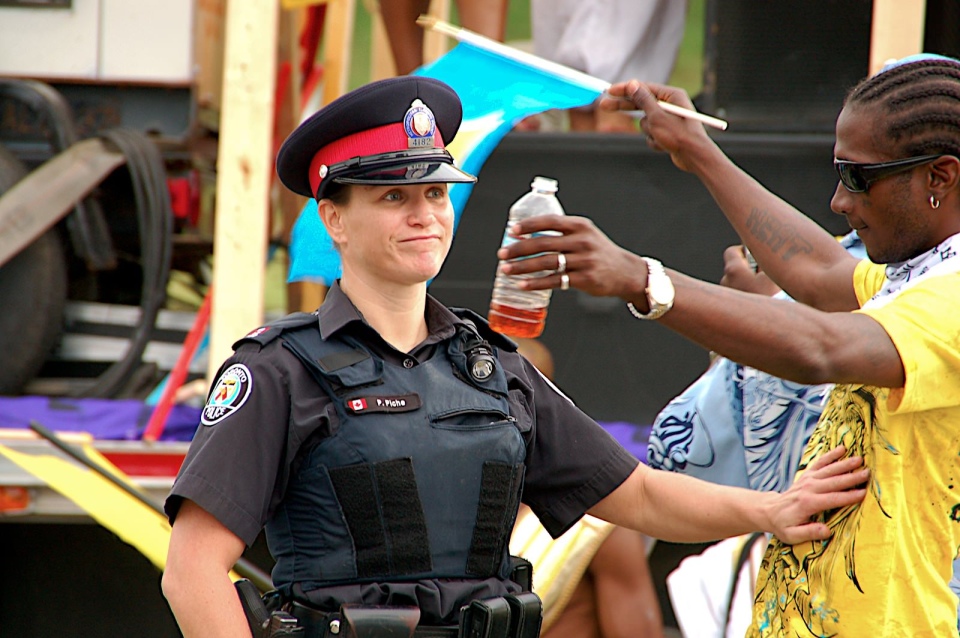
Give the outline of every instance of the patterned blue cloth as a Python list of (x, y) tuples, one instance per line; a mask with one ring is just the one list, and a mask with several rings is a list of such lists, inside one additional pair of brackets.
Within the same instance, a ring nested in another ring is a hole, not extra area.
[[(706, 372), (658, 414), (649, 439), (647, 462), (651, 467), (687, 474), (716, 483), (753, 489), (783, 491), (791, 485), (804, 447), (819, 418), (831, 385), (808, 386), (784, 380), (724, 358), (717, 358)], [(853, 231), (839, 241), (855, 257), (862, 259), (867, 257), (862, 243)], [(781, 292), (776, 297), (791, 299)]]
[(791, 484), (804, 447), (819, 418), (830, 385), (808, 386), (783, 380), (723, 358), (718, 358), (706, 373), (662, 410), (655, 421), (648, 445), (648, 463), (651, 467), (684, 473), (716, 483), (767, 491), (783, 491)]

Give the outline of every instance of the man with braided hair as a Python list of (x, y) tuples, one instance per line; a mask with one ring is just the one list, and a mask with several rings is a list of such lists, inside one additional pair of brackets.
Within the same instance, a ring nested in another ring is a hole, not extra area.
[(751, 636), (956, 636), (958, 598), (949, 587), (960, 534), (960, 261), (960, 60), (925, 54), (901, 60), (856, 86), (847, 96), (836, 125), (835, 166), (840, 180), (830, 204), (861, 237), (869, 259), (857, 261), (827, 231), (766, 189), (724, 155), (699, 124), (659, 109), (658, 100), (693, 108), (683, 90), (633, 81), (614, 84), (603, 108), (645, 111), (642, 127), (652, 148), (669, 152), (675, 165), (701, 179), (763, 270), (799, 304), (733, 290), (693, 279), (617, 246), (585, 217), (532, 218), (510, 228), (515, 237), (533, 237), (499, 250), (499, 259), (514, 260), (503, 269), (510, 275), (553, 269), (556, 251), (565, 253), (566, 272), (527, 280), (525, 289), (574, 287), (596, 295), (621, 297), (636, 318), (651, 319), (732, 360), (798, 383), (835, 383), (800, 463), (800, 476), (822, 452), (842, 442), (851, 453), (863, 456), (872, 473), (864, 503), (827, 512), (819, 518), (834, 532), (829, 540), (792, 544), (773, 538), (767, 550), (757, 584)]

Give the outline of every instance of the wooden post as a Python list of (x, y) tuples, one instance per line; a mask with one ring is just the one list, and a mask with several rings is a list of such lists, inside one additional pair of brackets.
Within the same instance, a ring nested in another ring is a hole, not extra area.
[(396, 68), (391, 50), (382, 15), (379, 8), (380, 2), (372, 2), (370, 8), (371, 53), (370, 60), (371, 65), (370, 72), (370, 80), (374, 81), (396, 76)]
[(323, 104), (328, 104), (345, 93), (348, 87), (356, 5), (355, 0), (328, 0), (324, 29), (324, 57)]
[(880, 70), (888, 59), (897, 59), (922, 52), (923, 46), (926, 0), (874, 0), (873, 7), (869, 69), (871, 75)]
[[(278, 107), (277, 115), (276, 148), (297, 126), (301, 120), (301, 88), (303, 81), (301, 70), (302, 56), (299, 41), (302, 33), (305, 13), (303, 7), (296, 7), (282, 10), (280, 14), (278, 64), (287, 63), (292, 65), (286, 93), (278, 97), (283, 101)], [(307, 199), (282, 186), (278, 179), (274, 179), (273, 186), (281, 224), (280, 232), (283, 243), (289, 247), (293, 227)], [(303, 309), (297, 284), (284, 284), (286, 295), (286, 311), (291, 312)], [(286, 256), (284, 273), (289, 271), (289, 252)]]
[[(388, 38), (379, 8), (380, 2), (375, 2), (371, 8), (371, 81), (396, 76), (396, 68), (390, 48)], [(444, 34), (431, 30), (427, 30), (424, 35), (424, 64), (434, 61), (448, 51), (451, 45), (449, 37)], [(450, 12), (450, 0), (431, 0), (428, 13), (433, 16), (443, 21), (448, 21)]]
[(269, 191), (273, 168), (272, 138), (273, 134), (278, 18), (278, 0), (246, 0), (227, 3), (225, 36), (224, 75), (218, 156), (213, 271), (213, 291), (208, 376), (212, 380), (222, 362), (231, 352), (230, 344), (263, 321), (263, 304), (268, 228), (270, 218)]
[(199, 107), (218, 113), (221, 105), (221, 95), (223, 82), (224, 22), (226, 0), (196, 0), (196, 23), (194, 31), (194, 57), (196, 65), (196, 85), (197, 103)]

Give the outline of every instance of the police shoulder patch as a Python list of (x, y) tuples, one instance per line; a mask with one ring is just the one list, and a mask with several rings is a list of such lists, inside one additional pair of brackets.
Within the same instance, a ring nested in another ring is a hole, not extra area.
[(249, 396), (252, 388), (252, 376), (248, 368), (242, 364), (233, 364), (220, 375), (202, 411), (200, 422), (206, 426), (213, 426), (226, 418), (241, 408)]

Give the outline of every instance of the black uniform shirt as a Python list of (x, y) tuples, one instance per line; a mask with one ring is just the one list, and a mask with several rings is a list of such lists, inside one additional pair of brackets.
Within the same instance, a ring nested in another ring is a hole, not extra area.
[[(238, 363), (249, 371), (249, 395), (228, 415), (209, 425), (201, 425), (164, 507), (172, 522), (183, 499), (191, 499), (248, 544), (252, 544), (284, 494), (298, 450), (310, 436), (328, 436), (338, 419), (334, 406), (293, 353), (275, 339), (262, 348), (256, 343), (243, 344), (221, 367), (221, 373)], [(521, 424), (527, 448), (526, 469), (522, 500), (529, 505), (550, 533), (558, 537), (594, 505), (621, 484), (637, 466), (638, 461), (551, 384), (520, 354), (499, 350), (499, 360), (507, 375), (511, 411)], [(332, 285), (319, 312), (319, 328), (324, 339), (342, 331), (358, 339), (384, 360), (409, 367), (430, 359), (438, 345), (453, 337), (462, 320), (428, 294), (426, 312), (429, 336), (409, 353), (398, 352), (369, 325), (337, 284)]]

